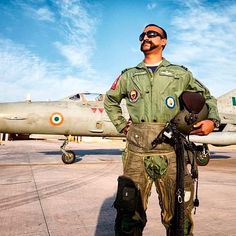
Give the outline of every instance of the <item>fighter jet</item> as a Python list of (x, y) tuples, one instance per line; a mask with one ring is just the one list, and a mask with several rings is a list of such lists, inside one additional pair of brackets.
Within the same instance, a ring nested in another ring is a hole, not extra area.
[[(104, 94), (83, 93), (79, 93), (58, 101), (33, 102), (29, 101), (22, 102), (0, 103), (0, 133), (34, 134), (55, 134), (69, 136), (69, 135), (80, 136), (118, 137), (122, 137), (122, 134), (118, 133), (108, 117), (104, 109)], [(203, 144), (201, 152), (205, 155), (208, 155), (208, 151), (207, 144), (211, 144), (220, 146), (236, 144), (236, 88), (230, 92), (218, 98), (218, 107), (221, 119), (221, 123), (220, 127), (210, 134), (206, 136), (202, 136), (190, 135), (190, 141)], [(74, 162), (76, 158), (74, 152), (70, 150), (66, 150), (66, 146), (68, 143), (68, 139), (65, 140), (61, 147), (62, 155), (62, 161), (67, 164), (70, 164)], [(127, 120), (129, 117), (124, 99), (121, 103), (122, 111)]]
[[(104, 94), (84, 93), (79, 93), (72, 96), (70, 96), (59, 101), (51, 101), (33, 102), (29, 100), (22, 102), (0, 103), (0, 133), (19, 134), (48, 134), (65, 135), (67, 138), (69, 135), (80, 136), (89, 136), (112, 137), (121, 137), (122, 135), (118, 133), (105, 112), (103, 104), (104, 100)], [(65, 140), (61, 147), (62, 155), (62, 159), (64, 163), (69, 164), (75, 161), (75, 155), (73, 151), (65, 149), (69, 139), (65, 139)], [(128, 119), (128, 114), (124, 100), (121, 104), (124, 116)]]

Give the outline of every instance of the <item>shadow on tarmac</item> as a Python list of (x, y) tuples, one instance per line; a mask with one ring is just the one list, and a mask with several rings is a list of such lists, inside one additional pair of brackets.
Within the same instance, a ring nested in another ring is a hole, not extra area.
[[(75, 154), (81, 157), (87, 155), (121, 155), (121, 150), (119, 149), (82, 149), (78, 150), (74, 150), (72, 151), (76, 153)], [(60, 151), (47, 151), (45, 152), (39, 152), (46, 155), (61, 155), (62, 152)]]
[(109, 236), (114, 235), (114, 225), (116, 213), (116, 211), (113, 205), (115, 199), (115, 195), (112, 195), (114, 196), (105, 199), (100, 209), (100, 211), (98, 217), (96, 229), (95, 234), (95, 236)]
[(227, 159), (231, 158), (231, 156), (226, 154), (225, 152), (221, 152), (217, 151), (218, 152), (210, 152), (210, 159)]

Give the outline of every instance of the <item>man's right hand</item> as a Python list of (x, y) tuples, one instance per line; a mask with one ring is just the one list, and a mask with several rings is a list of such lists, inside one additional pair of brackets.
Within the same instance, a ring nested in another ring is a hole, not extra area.
[(203, 135), (207, 135), (213, 131), (215, 127), (214, 122), (211, 120), (203, 120), (194, 125), (194, 129), (195, 128), (190, 134)]

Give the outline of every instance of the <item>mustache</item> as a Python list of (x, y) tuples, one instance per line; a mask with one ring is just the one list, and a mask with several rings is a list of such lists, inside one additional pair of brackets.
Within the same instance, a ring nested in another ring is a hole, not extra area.
[(146, 43), (152, 44), (152, 42), (146, 39), (146, 40), (143, 41), (141, 45), (142, 46)]
[(145, 43), (149, 43), (151, 45), (149, 46), (154, 46), (153, 42), (148, 40), (149, 39), (147, 39), (143, 41), (141, 45), (141, 49), (143, 47)]
[(144, 52), (144, 44), (147, 43), (150, 45), (149, 48), (148, 52), (149, 51), (150, 51), (158, 47), (158, 46), (153, 43), (153, 42), (148, 40), (147, 38), (146, 40), (144, 40), (140, 46), (140, 50)]

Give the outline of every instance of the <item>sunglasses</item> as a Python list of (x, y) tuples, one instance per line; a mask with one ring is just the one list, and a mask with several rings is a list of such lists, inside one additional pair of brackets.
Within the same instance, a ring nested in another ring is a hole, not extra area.
[(159, 33), (155, 31), (150, 31), (152, 30), (145, 32), (144, 31), (141, 35), (140, 33), (139, 40), (139, 41), (143, 41), (145, 36), (146, 34), (148, 38), (154, 38), (159, 36), (162, 40), (163, 36)]

